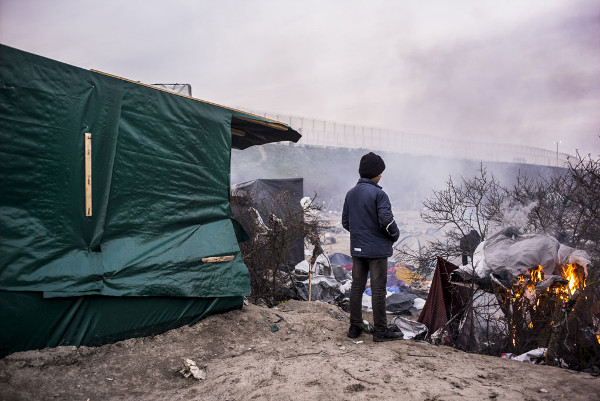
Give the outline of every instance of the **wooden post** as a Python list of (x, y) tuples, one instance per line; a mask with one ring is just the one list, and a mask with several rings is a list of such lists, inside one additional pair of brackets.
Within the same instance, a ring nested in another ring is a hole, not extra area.
[(315, 264), (309, 263), (309, 289), (308, 302), (311, 302), (312, 296), (312, 269), (314, 265)]
[(84, 139), (85, 147), (85, 211), (86, 217), (92, 216), (92, 151), (92, 146), (91, 133), (85, 133), (85, 141)]

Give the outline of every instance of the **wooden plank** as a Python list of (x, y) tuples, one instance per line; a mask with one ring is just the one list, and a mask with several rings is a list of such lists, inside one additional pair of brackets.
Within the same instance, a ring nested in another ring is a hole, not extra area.
[(202, 258), (202, 262), (205, 263), (225, 262), (231, 261), (234, 259), (234, 255), (229, 255), (231, 256), (226, 256), (212, 257)]
[(86, 216), (88, 217), (92, 216), (92, 151), (92, 140), (91, 133), (85, 133), (85, 198), (85, 202)]
[(245, 136), (246, 134), (243, 130), (235, 129), (236, 128), (231, 128), (231, 131), (232, 135), (241, 136)]
[[(258, 120), (256, 119), (239, 116), (233, 116), (234, 119), (238, 119), (265, 126), (279, 130), (283, 131), (287, 131), (289, 127), (287, 125), (278, 122), (274, 123)], [(270, 119), (269, 119), (271, 121), (275, 121)]]

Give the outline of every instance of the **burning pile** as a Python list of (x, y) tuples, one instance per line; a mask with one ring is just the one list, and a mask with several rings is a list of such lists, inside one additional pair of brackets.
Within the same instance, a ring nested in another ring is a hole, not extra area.
[(504, 333), (503, 352), (513, 352), (518, 354), (540, 347), (547, 348), (546, 361), (574, 367), (586, 365), (582, 358), (594, 358), (600, 362), (600, 323), (597, 310), (600, 299), (598, 284), (587, 286), (587, 269), (591, 262), (587, 253), (562, 245), (552, 236), (531, 234), (522, 235), (513, 228), (509, 228), (491, 237), (479, 246), (474, 256), (472, 266), (462, 266), (463, 271), (470, 269), (479, 284), (495, 294), (506, 324)]
[(581, 266), (574, 264), (570, 264), (560, 267), (561, 276), (553, 276), (546, 279), (541, 265), (533, 269), (526, 275), (519, 275), (516, 282), (509, 288), (496, 287), (495, 292), (506, 317), (510, 334), (512, 347), (516, 350), (536, 346), (545, 346), (550, 342), (553, 330), (565, 323), (585, 285), (585, 269)]
[(586, 275), (585, 269), (581, 266), (576, 264), (568, 264), (565, 266), (560, 266), (560, 277), (554, 276), (545, 279), (543, 269), (541, 265), (536, 268), (529, 271), (527, 275), (518, 275), (517, 280), (508, 291), (514, 300), (525, 296), (532, 304), (534, 310), (538, 307), (543, 300), (550, 297), (554, 298), (559, 302), (561, 307), (565, 307), (569, 301), (579, 294), (577, 292), (585, 287)]

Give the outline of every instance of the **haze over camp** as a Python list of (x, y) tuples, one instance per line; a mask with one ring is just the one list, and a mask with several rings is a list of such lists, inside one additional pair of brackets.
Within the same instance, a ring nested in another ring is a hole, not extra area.
[(558, 151), (573, 155), (578, 148), (583, 154), (599, 152), (600, 66), (600, 13), (597, 0), (507, 1), (380, 1), (305, 1), (145, 1), (74, 1), (3, 0), (0, 16), (1, 40), (5, 44), (91, 70), (95, 69), (147, 83), (191, 83), (195, 97), (229, 106), (385, 129), (435, 137), (532, 146), (556, 151), (555, 140), (560, 142)]
[(468, 400), (592, 400), (600, 391), (600, 114), (600, 4), (597, 0), (504, 2), (462, 0), (457, 2), (333, 1), (120, 2), (5, 0), (0, 2), (0, 386), (1, 400), (59, 399), (346, 400), (363, 399)]

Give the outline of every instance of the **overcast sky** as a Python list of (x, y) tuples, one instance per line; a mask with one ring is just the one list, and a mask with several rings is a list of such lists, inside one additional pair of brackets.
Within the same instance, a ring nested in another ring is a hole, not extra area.
[(559, 151), (569, 153), (578, 147), (584, 153), (600, 154), (600, 0), (424, 0), (350, 1), (222, 0), (216, 1), (0, 0), (1, 43), (88, 69), (92, 68), (146, 83), (191, 83), (194, 97), (226, 105), (437, 136), (527, 145), (556, 150), (555, 140), (560, 140)]

